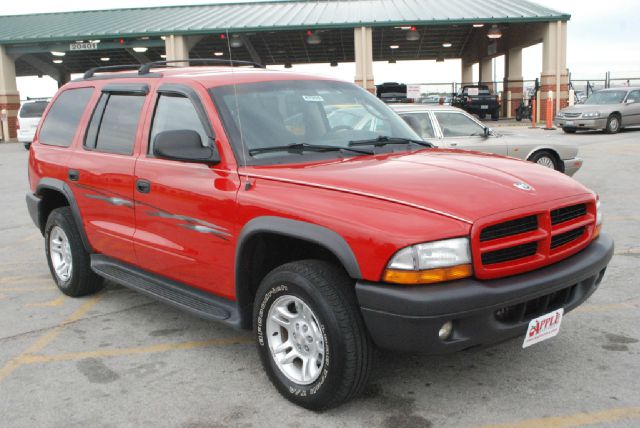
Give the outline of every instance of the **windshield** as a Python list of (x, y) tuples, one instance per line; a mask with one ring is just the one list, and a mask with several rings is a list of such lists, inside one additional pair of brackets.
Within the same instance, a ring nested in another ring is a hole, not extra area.
[(37, 101), (33, 102), (28, 102), (23, 104), (18, 115), (23, 118), (40, 118), (42, 115), (48, 104), (48, 101)]
[(620, 91), (600, 91), (593, 94), (586, 100), (584, 104), (593, 105), (618, 104), (622, 103), (628, 91)]
[[(339, 147), (348, 147), (350, 142), (384, 137), (420, 140), (418, 136), (392, 111), (374, 96), (351, 83), (319, 80), (295, 80), (291, 81), (275, 81), (217, 87), (210, 91), (227, 130), (237, 158), (250, 165), (276, 163), (298, 162), (305, 158), (335, 158), (343, 156), (360, 156), (364, 154), (351, 151), (283, 151), (255, 150), (273, 147), (296, 145), (317, 145)], [(411, 146), (388, 145), (375, 150), (375, 152), (416, 149)]]

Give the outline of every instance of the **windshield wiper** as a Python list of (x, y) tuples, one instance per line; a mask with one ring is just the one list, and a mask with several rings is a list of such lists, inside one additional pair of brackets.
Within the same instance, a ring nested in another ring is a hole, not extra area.
[(285, 151), (293, 153), (301, 153), (305, 151), (325, 152), (334, 151), (340, 151), (344, 150), (360, 154), (371, 155), (375, 154), (372, 151), (356, 149), (350, 147), (342, 146), (319, 145), (304, 143), (296, 143), (287, 145), (257, 148), (249, 150), (249, 154), (252, 156), (256, 154), (274, 152)]
[(361, 146), (372, 145), (376, 147), (380, 147), (389, 144), (408, 144), (413, 143), (425, 147), (432, 148), (435, 146), (427, 141), (417, 140), (399, 137), (380, 136), (374, 139), (355, 140), (349, 142), (349, 147), (357, 146)]

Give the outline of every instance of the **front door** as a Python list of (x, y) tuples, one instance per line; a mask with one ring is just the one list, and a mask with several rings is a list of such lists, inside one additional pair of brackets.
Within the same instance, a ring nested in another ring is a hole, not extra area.
[(640, 90), (632, 90), (628, 95), (625, 101), (627, 103), (621, 108), (624, 113), (622, 119), (622, 125), (625, 126), (640, 125)]
[(134, 170), (136, 159), (134, 154), (141, 114), (146, 101), (147, 85), (108, 85), (103, 88), (86, 131), (83, 146), (84, 150), (77, 150), (70, 161), (70, 182), (83, 219), (85, 229), (90, 242), (96, 252), (130, 263), (137, 263), (132, 241), (135, 224), (133, 191), (134, 185)]
[(213, 109), (211, 101), (208, 106), (202, 102), (207, 92), (199, 94), (192, 89), (176, 85), (163, 85), (158, 88), (155, 99), (155, 109), (148, 138), (149, 146), (146, 154), (141, 155), (137, 161), (135, 173), (137, 181), (135, 194), (136, 204), (135, 210), (136, 220), (135, 246), (140, 266), (147, 271), (230, 298), (234, 297), (234, 221), (236, 196), (239, 186), (237, 171), (228, 169), (224, 161), (214, 166), (205, 164), (162, 159), (153, 156), (153, 140), (160, 132), (172, 130), (193, 130), (199, 134), (203, 145), (216, 144), (206, 108)]
[(468, 115), (459, 111), (436, 111), (433, 113), (441, 131), (443, 147), (456, 149), (471, 150), (502, 155), (507, 155), (508, 149), (507, 145), (503, 143), (502, 139), (495, 136), (485, 136), (485, 126), (479, 123)]

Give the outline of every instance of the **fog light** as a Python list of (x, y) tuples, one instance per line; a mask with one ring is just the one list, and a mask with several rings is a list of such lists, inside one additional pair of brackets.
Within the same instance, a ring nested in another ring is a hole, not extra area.
[(451, 321), (447, 321), (447, 322), (443, 324), (439, 330), (438, 334), (440, 339), (442, 340), (446, 340), (451, 336), (453, 325)]

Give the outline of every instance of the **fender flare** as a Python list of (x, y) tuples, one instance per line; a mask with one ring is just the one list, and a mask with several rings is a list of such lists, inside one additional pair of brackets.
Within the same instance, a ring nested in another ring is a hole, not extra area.
[[(86, 251), (89, 253), (93, 253), (93, 249), (87, 237), (83, 224), (81, 214), (74, 196), (73, 192), (67, 183), (61, 180), (47, 177), (41, 179), (36, 186), (35, 195), (40, 198), (42, 197), (42, 190), (52, 190), (61, 193), (67, 200), (71, 209), (74, 220)], [(47, 219), (43, 218), (43, 214), (41, 210), (41, 204), (39, 204), (38, 213), (40, 228), (43, 234)]]

